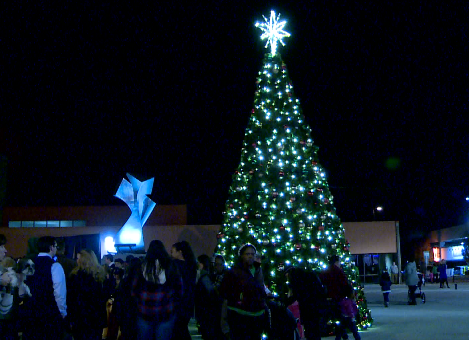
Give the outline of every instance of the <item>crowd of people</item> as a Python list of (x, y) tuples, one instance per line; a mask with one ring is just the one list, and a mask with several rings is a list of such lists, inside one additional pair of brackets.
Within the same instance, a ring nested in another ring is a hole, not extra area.
[(336, 339), (347, 339), (347, 328), (351, 331), (355, 339), (360, 339), (355, 320), (358, 313), (353, 289), (341, 268), (339, 256), (331, 256), (328, 269), (320, 273), (305, 271), (299, 268), (285, 268), (286, 293), (284, 301), (274, 298), (264, 282), (260, 255), (253, 244), (244, 244), (238, 248), (238, 262), (230, 268), (226, 269), (224, 257), (219, 254), (195, 256), (188, 241), (174, 243), (169, 254), (161, 240), (152, 240), (144, 257), (130, 255), (124, 260), (105, 255), (101, 266), (95, 253), (89, 249), (81, 249), (73, 260), (63, 255), (64, 244), (49, 236), (41, 237), (34, 245), (38, 254), (16, 261), (7, 256), (7, 239), (0, 233), (0, 333), (3, 339), (40, 339), (111, 340), (144, 339), (185, 340), (191, 339), (188, 327), (189, 321), (195, 316), (199, 332), (204, 340), (225, 339), (260, 340), (263, 332), (271, 332), (271, 338), (295, 339), (295, 334), (302, 334), (304, 339), (320, 339), (323, 332), (321, 321), (326, 314), (339, 321), (335, 330)]

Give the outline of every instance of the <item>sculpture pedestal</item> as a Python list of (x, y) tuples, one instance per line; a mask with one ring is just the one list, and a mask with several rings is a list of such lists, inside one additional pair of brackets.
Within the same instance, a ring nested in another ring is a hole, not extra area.
[(116, 249), (118, 254), (127, 253), (138, 254), (145, 253), (145, 251), (141, 249), (136, 249), (136, 244), (116, 244), (114, 245)]

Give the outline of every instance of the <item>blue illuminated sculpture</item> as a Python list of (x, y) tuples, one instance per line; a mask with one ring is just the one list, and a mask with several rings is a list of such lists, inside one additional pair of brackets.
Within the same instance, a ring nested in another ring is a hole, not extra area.
[(148, 196), (152, 190), (154, 178), (142, 182), (127, 173), (130, 182), (124, 178), (121, 183), (115, 195), (117, 197), (124, 201), (129, 207), (131, 211), (131, 215), (125, 224), (118, 232), (115, 238), (116, 248), (127, 246), (134, 252), (144, 252), (144, 242), (142, 229), (149, 216), (153, 210), (156, 204)]

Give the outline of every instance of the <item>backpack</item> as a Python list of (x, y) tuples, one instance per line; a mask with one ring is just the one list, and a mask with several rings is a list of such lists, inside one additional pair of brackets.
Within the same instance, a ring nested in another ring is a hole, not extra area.
[(327, 290), (320, 280), (319, 276), (316, 272), (312, 271), (306, 273), (306, 285), (311, 295), (311, 301), (316, 304), (316, 306), (320, 307), (327, 303)]

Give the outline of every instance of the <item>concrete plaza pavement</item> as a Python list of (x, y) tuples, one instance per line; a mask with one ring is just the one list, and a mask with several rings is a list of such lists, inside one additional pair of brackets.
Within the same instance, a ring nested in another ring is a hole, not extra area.
[(455, 284), (451, 282), (449, 289), (445, 287), (440, 289), (438, 284), (427, 283), (422, 289), (426, 296), (426, 304), (421, 303), (421, 299), (417, 299), (417, 305), (407, 305), (407, 285), (395, 285), (391, 286), (390, 303), (388, 308), (384, 307), (382, 294), (378, 284), (365, 284), (365, 295), (374, 320), (373, 327), (360, 333), (363, 340), (374, 339), (399, 340), (428, 339), (469, 339), (469, 282), (459, 282), (456, 291)]
[[(436, 339), (469, 340), (469, 282), (458, 282), (457, 291), (454, 283), (450, 282), (450, 288), (439, 288), (439, 284), (433, 284), (427, 283), (422, 289), (426, 296), (426, 304), (421, 303), (421, 299), (417, 299), (417, 305), (407, 305), (407, 285), (392, 285), (390, 297), (390, 304), (389, 308), (384, 308), (382, 293), (378, 284), (365, 284), (365, 294), (373, 319), (373, 326), (367, 330), (360, 332), (362, 340), (378, 339), (393, 340)], [(190, 328), (192, 339), (202, 339), (197, 333), (194, 321), (191, 321)], [(353, 339), (353, 335), (349, 332), (349, 339)], [(332, 336), (325, 339), (333, 339)]]

